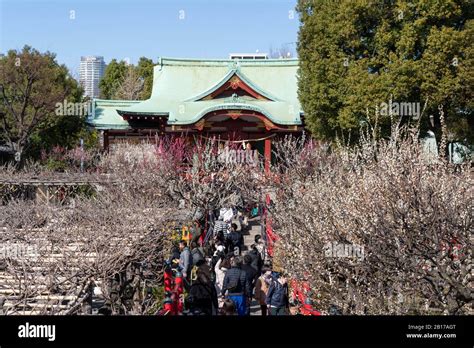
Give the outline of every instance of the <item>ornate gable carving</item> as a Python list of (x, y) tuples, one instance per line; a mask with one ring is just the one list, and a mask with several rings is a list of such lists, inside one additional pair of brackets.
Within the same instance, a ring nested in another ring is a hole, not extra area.
[(221, 98), (227, 98), (232, 96), (235, 94), (240, 97), (245, 96), (250, 97), (256, 99), (269, 101), (270, 99), (264, 96), (258, 92), (248, 84), (240, 78), (237, 74), (233, 74), (224, 84), (214, 91), (198, 100), (211, 100)]

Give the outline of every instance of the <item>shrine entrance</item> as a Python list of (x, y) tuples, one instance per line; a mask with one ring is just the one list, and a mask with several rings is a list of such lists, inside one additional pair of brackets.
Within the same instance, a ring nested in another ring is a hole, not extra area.
[(273, 139), (293, 131), (293, 127), (282, 126), (274, 123), (267, 116), (260, 112), (252, 109), (224, 109), (218, 106), (214, 111), (209, 111), (195, 122), (187, 125), (172, 125), (171, 131), (177, 133), (183, 133), (190, 136), (195, 135), (199, 135), (205, 138), (231, 142), (235, 144), (241, 144), (243, 149), (248, 149), (257, 150), (265, 161), (265, 170), (269, 172), (271, 157), (271, 143)]

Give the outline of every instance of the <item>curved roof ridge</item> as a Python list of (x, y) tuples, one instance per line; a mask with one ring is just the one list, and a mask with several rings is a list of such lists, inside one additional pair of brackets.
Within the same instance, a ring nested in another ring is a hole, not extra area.
[(142, 100), (135, 100), (117, 99), (107, 99), (93, 98), (92, 101), (98, 103), (110, 104), (125, 103), (136, 103), (144, 101)]
[(191, 120), (187, 120), (184, 122), (174, 119), (169, 119), (168, 122), (169, 125), (173, 125), (188, 124), (197, 122), (203, 118), (206, 115), (211, 112), (219, 110), (235, 109), (240, 110), (247, 110), (254, 111), (258, 112), (262, 114), (267, 118), (274, 123), (278, 125), (286, 125), (301, 124), (301, 121), (296, 122), (288, 121), (283, 121), (276, 118), (269, 112), (264, 108), (260, 106), (252, 104), (246, 104), (237, 102), (231, 103), (227, 103), (223, 102), (218, 104), (211, 105), (203, 109), (194, 116)]
[(298, 65), (299, 59), (295, 58), (283, 59), (221, 59), (195, 58), (187, 58), (165, 57), (158, 57), (158, 61), (157, 65), (188, 65), (193, 66), (197, 65), (216, 66), (228, 65), (234, 62), (239, 62), (236, 64), (240, 65), (251, 66), (251, 65), (262, 66), (293, 66)]

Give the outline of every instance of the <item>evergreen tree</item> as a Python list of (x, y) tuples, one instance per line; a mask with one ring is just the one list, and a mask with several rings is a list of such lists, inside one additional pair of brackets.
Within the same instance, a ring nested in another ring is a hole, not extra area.
[[(472, 110), (474, 72), (473, 55), (473, 2), (468, 0), (411, 1), (399, 0), (373, 1), (347, 1), (299, 0), (297, 7), (301, 20), (297, 50), (300, 59), (299, 82), (299, 96), (305, 115), (307, 126), (317, 137), (331, 139), (337, 134), (350, 132), (356, 136), (361, 125), (368, 121), (373, 123), (376, 107), (391, 100), (401, 103), (406, 102), (420, 103), (422, 109), (427, 99), (427, 107), (424, 116), (434, 115), (436, 132), (440, 127), (438, 107), (442, 104), (448, 128), (454, 139), (472, 141), (474, 134), (474, 126)], [(381, 114), (379, 123), (383, 135), (389, 134), (390, 116)], [(421, 125), (428, 127), (427, 118), (421, 121)]]
[(124, 80), (127, 73), (127, 64), (124, 60), (119, 62), (115, 59), (112, 60), (107, 66), (105, 70), (104, 75), (101, 80), (99, 85), (101, 98), (106, 99), (115, 99), (117, 92)]
[(124, 61), (119, 62), (114, 58), (107, 66), (103, 77), (100, 82), (101, 98), (106, 99), (132, 99), (126, 96), (136, 95), (136, 88), (138, 79), (144, 83), (138, 94), (138, 97), (133, 99), (145, 100), (149, 98), (151, 94), (153, 79), (153, 70), (154, 64), (152, 60), (141, 56), (137, 66), (129, 65)]
[(81, 103), (83, 90), (76, 80), (72, 78), (66, 66), (57, 63), (55, 54), (50, 52), (42, 53), (26, 45), (21, 51), (10, 50), (4, 58), (0, 59), (0, 143), (4, 143), (14, 151), (19, 165), (23, 162), (24, 158), (32, 154), (38, 154), (40, 149), (47, 149), (56, 145), (71, 147), (77, 145), (78, 137), (87, 135), (85, 116), (59, 114), (57, 110), (57, 104), (66, 102), (71, 103)]
[(143, 89), (140, 95), (140, 99), (143, 100), (150, 98), (152, 89), (153, 81), (153, 72), (154, 64), (153, 60), (145, 57), (141, 57), (138, 62), (137, 69), (138, 76), (142, 77), (144, 82)]

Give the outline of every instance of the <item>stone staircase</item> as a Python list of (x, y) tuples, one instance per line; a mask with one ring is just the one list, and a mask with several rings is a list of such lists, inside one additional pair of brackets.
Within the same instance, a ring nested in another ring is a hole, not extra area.
[[(262, 233), (261, 220), (259, 216), (248, 219), (248, 225), (245, 227), (238, 225), (238, 230), (243, 234), (244, 238), (244, 244), (242, 252), (242, 255), (245, 255), (251, 249), (251, 245), (255, 243), (255, 236)], [(253, 299), (250, 306), (250, 316), (256, 316), (261, 315), (260, 307), (258, 303)]]
[(259, 216), (252, 218), (248, 220), (248, 226), (242, 231), (244, 238), (244, 242), (243, 253), (250, 250), (251, 249), (251, 245), (255, 243), (255, 236), (260, 234), (261, 235), (262, 233), (261, 220)]

